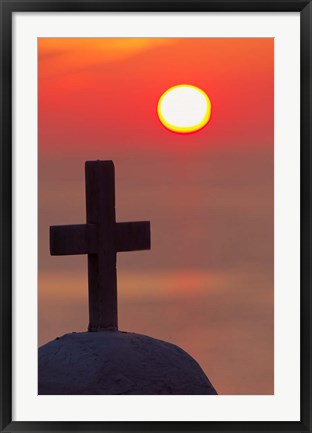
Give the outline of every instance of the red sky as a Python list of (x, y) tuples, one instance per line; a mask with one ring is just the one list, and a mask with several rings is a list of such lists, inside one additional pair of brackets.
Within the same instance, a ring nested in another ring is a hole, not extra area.
[[(87, 270), (85, 257), (49, 257), (48, 232), (49, 225), (83, 223), (85, 219), (83, 164), (86, 159), (114, 159), (116, 174), (116, 208), (118, 221), (150, 220), (152, 228), (152, 250), (148, 252), (122, 253), (118, 258), (119, 321), (121, 329), (146, 334), (178, 344), (198, 360), (220, 394), (269, 394), (273, 392), (273, 245), (274, 39), (155, 39), (149, 38), (119, 39), (40, 38), (38, 42), (39, 116), (39, 344), (66, 332), (85, 330), (87, 325)], [(183, 82), (200, 87), (207, 93), (212, 103), (212, 116), (206, 127), (196, 133), (183, 135), (168, 131), (159, 121), (156, 110), (159, 96), (170, 87)]]
[[(160, 150), (168, 151), (168, 146), (178, 152), (181, 147), (226, 146), (270, 146), (272, 141), (273, 121), (273, 39), (231, 39), (231, 43), (226, 39), (52, 39), (39, 39), (39, 77), (40, 89), (39, 98), (40, 110), (45, 114), (40, 120), (39, 136), (44, 145), (43, 152), (78, 152), (84, 149), (87, 141), (97, 148), (102, 149), (104, 139), (106, 146), (119, 139), (128, 150), (142, 148), (147, 151), (152, 146)], [(170, 87), (180, 83), (190, 83), (203, 89), (209, 96), (212, 102), (212, 117), (208, 127), (201, 132), (192, 136), (177, 137), (160, 127), (156, 111), (157, 102), (161, 94)], [(68, 143), (65, 150), (62, 144), (66, 138)]]

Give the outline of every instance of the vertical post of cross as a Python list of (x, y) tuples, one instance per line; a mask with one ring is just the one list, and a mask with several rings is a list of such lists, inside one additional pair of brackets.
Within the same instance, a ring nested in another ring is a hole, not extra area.
[(116, 257), (115, 241), (114, 237), (116, 221), (115, 214), (115, 182), (114, 165), (112, 161), (88, 161), (85, 165), (86, 189), (86, 202), (87, 224), (96, 224), (97, 244), (97, 254), (88, 254), (88, 274), (89, 296), (89, 331), (99, 331), (105, 329), (118, 330), (117, 302), (117, 290)]

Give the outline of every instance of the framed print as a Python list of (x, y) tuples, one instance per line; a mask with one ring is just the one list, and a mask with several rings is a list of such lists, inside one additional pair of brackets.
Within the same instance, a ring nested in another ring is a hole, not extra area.
[(181, 431), (310, 431), (310, 177), (310, 1), (134, 2), (105, 1), (91, 2), (1, 1), (1, 6), (2, 40), (1, 241), (1, 431)]

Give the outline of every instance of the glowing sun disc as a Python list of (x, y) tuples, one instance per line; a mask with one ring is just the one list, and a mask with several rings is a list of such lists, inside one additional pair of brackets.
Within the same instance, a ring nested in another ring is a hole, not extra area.
[(172, 87), (165, 91), (160, 98), (158, 103), (157, 110), (158, 115), (161, 122), (165, 127), (172, 131), (183, 133), (187, 133), (196, 131), (204, 127), (209, 121), (211, 114), (211, 103), (209, 98), (203, 90), (195, 86), (187, 84), (180, 84)]

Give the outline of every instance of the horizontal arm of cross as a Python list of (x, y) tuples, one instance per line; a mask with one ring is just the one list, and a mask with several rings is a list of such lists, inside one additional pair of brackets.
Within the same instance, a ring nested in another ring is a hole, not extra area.
[[(97, 254), (106, 246), (98, 245), (97, 228), (96, 224), (82, 224), (80, 225), (63, 225), (50, 227), (50, 251), (51, 255), (64, 255), (87, 254)], [(151, 245), (150, 238), (150, 224), (147, 220), (140, 222), (127, 222), (115, 224), (114, 243), (113, 247), (116, 252), (142, 250), (150, 249)]]
[(116, 251), (122, 252), (124, 251), (147, 250), (151, 248), (150, 225), (150, 221), (141, 221), (137, 222), (129, 222), (117, 223), (115, 227), (115, 245)]
[(93, 254), (97, 253), (97, 239), (96, 224), (82, 224), (78, 225), (68, 225), (50, 226), (50, 255), (64, 255), (87, 254)]

